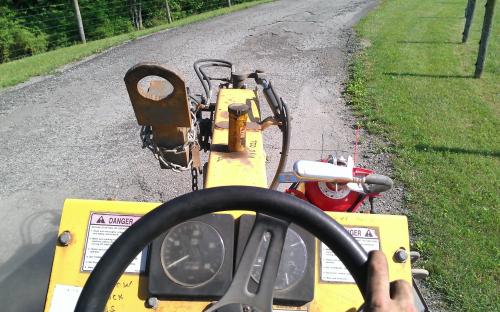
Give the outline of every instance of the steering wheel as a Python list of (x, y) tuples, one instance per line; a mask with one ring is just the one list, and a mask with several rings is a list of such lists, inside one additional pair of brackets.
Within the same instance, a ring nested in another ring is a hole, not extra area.
[[(103, 311), (110, 295), (122, 274), (135, 257), (151, 242), (158, 236), (178, 224), (193, 218), (210, 213), (231, 210), (249, 210), (257, 213), (256, 220), (232, 282), (224, 296), (206, 311), (249, 311), (272, 312), (272, 296), (286, 233), (289, 223), (294, 223), (306, 230), (323, 242), (334, 252), (350, 272), (361, 292), (364, 296), (367, 280), (367, 254), (359, 244), (342, 226), (321, 210), (307, 202), (281, 192), (261, 188), (245, 186), (225, 186), (188, 193), (161, 205), (145, 215), (122, 234), (107, 250), (91, 273), (83, 289), (74, 311), (80, 312)], [(251, 268), (255, 260), (261, 239), (265, 233), (271, 233), (268, 252), (263, 264), (263, 269), (258, 289), (254, 294), (247, 289)]]

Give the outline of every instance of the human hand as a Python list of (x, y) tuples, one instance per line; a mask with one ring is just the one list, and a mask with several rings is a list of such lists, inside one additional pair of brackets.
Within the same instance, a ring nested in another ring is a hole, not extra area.
[(372, 312), (417, 312), (414, 303), (412, 288), (409, 283), (403, 280), (397, 280), (390, 283), (389, 280), (387, 259), (382, 251), (372, 251), (369, 255), (368, 280), (366, 294), (367, 301), (366, 302), (367, 311)]

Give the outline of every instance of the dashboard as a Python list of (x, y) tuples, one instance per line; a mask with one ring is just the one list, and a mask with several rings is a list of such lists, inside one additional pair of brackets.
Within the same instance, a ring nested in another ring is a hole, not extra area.
[[(159, 237), (152, 243), (147, 274), (149, 278), (148, 290), (150, 294), (161, 299), (219, 300), (227, 290), (229, 286), (251, 232), (255, 217), (251, 215), (243, 215), (235, 220), (230, 214), (211, 214), (179, 224)], [(274, 303), (295, 306), (301, 306), (312, 300), (314, 296), (314, 282), (315, 242), (314, 237), (296, 225), (291, 225), (287, 232), (281, 258), (274, 290)], [(262, 268), (269, 246), (269, 233), (262, 238), (258, 253), (255, 258), (248, 287), (250, 292), (255, 292), (259, 284)]]
[[(181, 224), (159, 237), (147, 248), (141, 252), (126, 270), (115, 286), (106, 307), (106, 312), (153, 311), (146, 304), (150, 298), (157, 298), (157, 311), (180, 312), (201, 312), (214, 300), (220, 298), (231, 282), (254, 221), (254, 216), (241, 211), (232, 211), (221, 214), (207, 215)], [(56, 246), (44, 312), (69, 311), (76, 303), (89, 274), (103, 254), (116, 238), (145, 214), (159, 205), (155, 203), (69, 199), (64, 204), (58, 234), (69, 232), (72, 240), (66, 245), (60, 244)], [(274, 291), (274, 310), (279, 312), (296, 311), (318, 312), (323, 311), (344, 312), (359, 308), (363, 301), (360, 293), (349, 274), (330, 250), (292, 224), (286, 238)], [(389, 255), (401, 248), (409, 249), (408, 223), (406, 217), (355, 213), (327, 213), (354, 234), (366, 249), (378, 248)], [(389, 260), (390, 279), (404, 279), (411, 283), (411, 262), (399, 263)], [(266, 252), (266, 244), (264, 236), (251, 273), (249, 288), (256, 287), (260, 278), (259, 260)]]

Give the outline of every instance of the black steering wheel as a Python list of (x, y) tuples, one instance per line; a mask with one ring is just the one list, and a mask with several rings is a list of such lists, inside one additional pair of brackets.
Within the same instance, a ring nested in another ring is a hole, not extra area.
[[(282, 248), (289, 223), (294, 223), (308, 231), (328, 246), (338, 257), (350, 272), (364, 296), (367, 280), (367, 253), (345, 229), (328, 215), (309, 203), (287, 194), (262, 188), (243, 186), (227, 186), (201, 190), (183, 195), (161, 205), (144, 216), (123, 233), (110, 247), (102, 257), (90, 275), (83, 289), (74, 311), (80, 312), (103, 311), (110, 295), (122, 274), (135, 257), (151, 242), (158, 236), (178, 224), (193, 218), (210, 213), (231, 210), (249, 210), (257, 213), (257, 218), (230, 287), (224, 296), (206, 311), (229, 310), (234, 307), (241, 311), (243, 306), (250, 307), (252, 311), (268, 312), (272, 311), (272, 295), (280, 261)], [(257, 255), (258, 247), (264, 233), (270, 233), (271, 240), (264, 264), (259, 286), (255, 294), (247, 290), (252, 265)]]

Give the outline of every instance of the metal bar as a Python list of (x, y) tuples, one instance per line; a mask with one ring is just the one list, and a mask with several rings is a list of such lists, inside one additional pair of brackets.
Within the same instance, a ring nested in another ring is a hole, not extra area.
[(169, 1), (167, 0), (165, 0), (165, 2), (167, 14), (168, 23), (172, 23), (173, 20), (172, 19), (169, 3)]
[(476, 63), (475, 78), (480, 78), (482, 74), (485, 60), (486, 58), (486, 54), (489, 36), (492, 28), (492, 24), (496, 0), (487, 0), (485, 7), (485, 14), (480, 42), (479, 50), (477, 59)]
[(463, 43), (467, 42), (470, 28), (471, 24), (472, 24), (473, 16), (475, 10), (476, 0), (468, 0), (468, 2), (465, 11), (465, 20), (466, 18), (464, 29), (462, 35), (462, 43)]
[(86, 41), (84, 29), (82, 20), (79, 7), (78, 0), (73, 0), (73, 3), (77, 20), (78, 28), (78, 29), (82, 43), (86, 43)]

